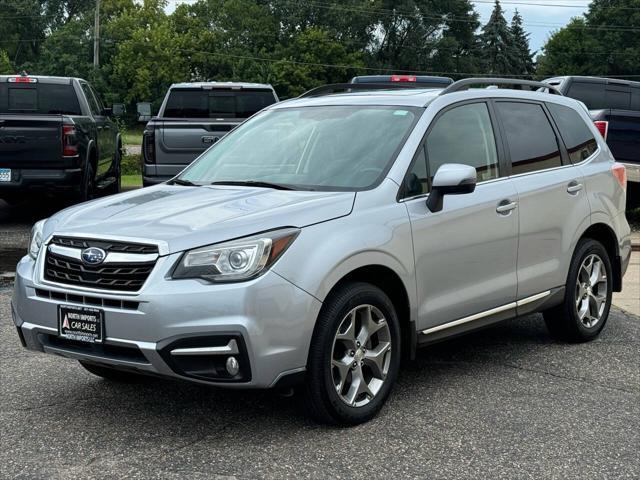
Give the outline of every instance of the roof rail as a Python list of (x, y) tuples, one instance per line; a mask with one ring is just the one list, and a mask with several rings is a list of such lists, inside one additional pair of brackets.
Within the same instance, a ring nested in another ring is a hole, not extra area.
[(430, 87), (416, 82), (400, 82), (396, 83), (345, 83), (329, 84), (320, 86), (307, 91), (300, 95), (298, 98), (304, 98), (328, 95), (335, 93), (355, 91), (391, 90), (394, 89), (417, 89), (440, 88), (434, 86)]
[[(514, 87), (529, 87), (528, 90), (533, 91), (540, 88), (548, 89), (549, 93), (563, 96), (562, 93), (555, 87), (546, 83), (527, 80), (502, 78), (486, 78), (480, 77), (478, 78), (466, 78), (455, 82), (444, 89), (439, 95), (443, 95), (469, 89), (473, 85), (510, 85)], [(518, 90), (522, 90), (522, 88), (512, 88)]]

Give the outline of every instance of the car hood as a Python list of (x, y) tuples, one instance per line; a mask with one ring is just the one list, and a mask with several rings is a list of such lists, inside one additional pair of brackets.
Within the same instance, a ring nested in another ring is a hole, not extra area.
[(165, 242), (170, 253), (241, 237), (268, 230), (283, 227), (301, 227), (349, 215), (352, 209), (355, 197), (355, 192), (321, 192), (280, 190), (253, 187), (209, 186), (196, 187), (168, 185), (164, 184), (96, 200), (65, 209), (52, 217), (45, 224), (44, 239), (51, 235), (77, 234), (91, 238), (119, 238)]

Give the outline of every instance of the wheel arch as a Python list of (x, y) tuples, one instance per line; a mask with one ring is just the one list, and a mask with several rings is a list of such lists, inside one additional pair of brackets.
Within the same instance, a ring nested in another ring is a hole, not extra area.
[(622, 290), (622, 278), (619, 243), (616, 235), (613, 229), (608, 225), (604, 223), (596, 223), (589, 226), (581, 235), (579, 239), (592, 239), (601, 243), (607, 252), (611, 261), (613, 277), (613, 290), (617, 292)]
[(403, 356), (414, 359), (417, 341), (415, 322), (411, 313), (411, 303), (408, 289), (399, 274), (387, 265), (379, 264), (368, 264), (357, 267), (346, 273), (336, 281), (327, 293), (327, 297), (344, 285), (353, 282), (362, 282), (371, 284), (379, 288), (388, 296), (396, 310), (400, 324)]

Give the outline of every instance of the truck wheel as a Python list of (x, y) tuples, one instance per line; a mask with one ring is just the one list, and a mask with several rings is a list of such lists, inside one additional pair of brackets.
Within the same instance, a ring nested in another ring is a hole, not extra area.
[(95, 375), (110, 381), (125, 383), (137, 383), (146, 379), (143, 375), (127, 371), (115, 369), (82, 361), (79, 361), (80, 365), (89, 372)]
[(604, 327), (607, 320), (611, 304), (612, 292), (612, 270), (608, 253), (601, 243), (592, 239), (583, 239), (578, 243), (572, 259), (565, 289), (565, 297), (562, 304), (544, 312), (544, 319), (547, 327), (552, 336), (570, 342), (584, 342), (592, 340), (598, 336)]
[(112, 173), (115, 179), (115, 180), (108, 188), (108, 193), (112, 194), (116, 194), (121, 192), (121, 168), (122, 153), (121, 146), (119, 143), (114, 155), (112, 169)]
[(365, 283), (348, 283), (330, 296), (323, 307), (318, 319), (310, 348), (304, 393), (307, 407), (312, 417), (322, 423), (348, 425), (355, 425), (371, 419), (382, 407), (390, 393), (398, 374), (401, 356), (400, 331), (399, 322), (393, 305), (385, 293), (375, 286)]
[(94, 198), (95, 192), (95, 177), (93, 165), (89, 162), (86, 167), (82, 178), (82, 182), (80, 186), (79, 199), (80, 202), (88, 201)]

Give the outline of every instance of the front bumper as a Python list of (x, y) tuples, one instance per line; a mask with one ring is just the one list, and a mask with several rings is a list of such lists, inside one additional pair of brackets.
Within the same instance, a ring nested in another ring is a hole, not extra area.
[[(36, 262), (25, 256), (18, 265), (12, 303), (13, 319), (28, 349), (109, 366), (221, 386), (267, 388), (275, 385), (285, 377), (304, 371), (314, 325), (321, 306), (319, 301), (272, 271), (248, 282), (212, 285), (196, 280), (170, 280), (168, 273), (181, 254), (174, 254), (160, 258), (142, 289), (136, 294), (112, 294), (54, 285), (39, 278)], [(85, 305), (104, 309), (105, 342), (100, 346), (93, 347), (88, 344), (77, 344), (58, 337), (57, 309), (60, 304)], [(219, 366), (229, 353), (227, 345), (235, 346), (241, 369), (241, 380), (226, 379), (201, 371), (202, 362), (189, 370), (191, 363), (186, 357), (178, 358), (170, 353), (179, 348), (210, 348), (211, 354), (194, 360), (207, 360), (206, 364)]]

